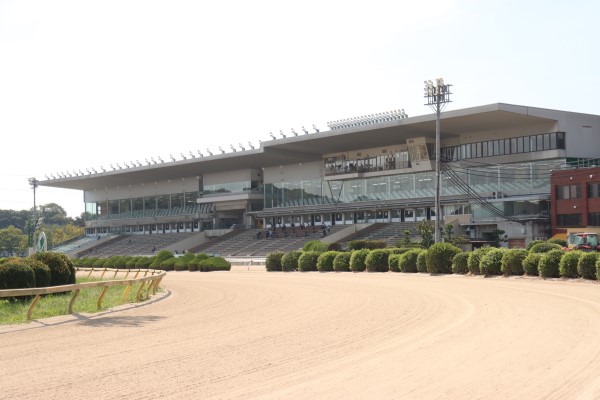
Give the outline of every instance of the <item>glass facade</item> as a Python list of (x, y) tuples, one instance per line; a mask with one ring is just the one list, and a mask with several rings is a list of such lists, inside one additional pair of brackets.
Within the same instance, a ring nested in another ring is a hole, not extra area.
[[(435, 171), (415, 173), (334, 181), (310, 180), (265, 184), (264, 208), (298, 207), (308, 205), (402, 199), (431, 198), (435, 196)], [(441, 196), (475, 193), (492, 193), (507, 192), (528, 194), (534, 189), (550, 188), (550, 170), (559, 169), (564, 159), (499, 165), (481, 167), (452, 167), (452, 174), (442, 173), (441, 180)]]

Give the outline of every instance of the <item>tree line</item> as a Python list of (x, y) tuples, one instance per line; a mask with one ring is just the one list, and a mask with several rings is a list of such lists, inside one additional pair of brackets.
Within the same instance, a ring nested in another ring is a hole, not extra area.
[(35, 233), (43, 230), (46, 234), (48, 246), (51, 247), (80, 236), (84, 234), (84, 221), (82, 216), (74, 218), (68, 217), (66, 211), (59, 205), (55, 203), (50, 203), (38, 206), (36, 210), (32, 208), (28, 210), (0, 210), (0, 255), (24, 255), (29, 247), (33, 246), (33, 240)]

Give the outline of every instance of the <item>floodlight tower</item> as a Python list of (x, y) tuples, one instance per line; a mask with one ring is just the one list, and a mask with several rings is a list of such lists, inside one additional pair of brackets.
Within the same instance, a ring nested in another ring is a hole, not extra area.
[(440, 141), (440, 118), (441, 112), (447, 103), (451, 102), (450, 97), (451, 93), (450, 88), (452, 85), (444, 83), (443, 78), (437, 78), (435, 86), (431, 80), (424, 81), (424, 97), (426, 101), (425, 105), (428, 105), (436, 114), (436, 133), (435, 154), (436, 168), (435, 201), (435, 243), (440, 243), (440, 220), (441, 216), (440, 197), (440, 189), (441, 176), (440, 165), (441, 158)]

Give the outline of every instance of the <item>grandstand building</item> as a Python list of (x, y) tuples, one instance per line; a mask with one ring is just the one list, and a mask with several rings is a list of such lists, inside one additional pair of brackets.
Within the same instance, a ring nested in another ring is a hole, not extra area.
[[(40, 180), (39, 185), (82, 190), (85, 203), (87, 234), (154, 234), (203, 232), (235, 226), (269, 228), (274, 226), (325, 225), (360, 225), (374, 223), (416, 222), (435, 219), (435, 114), (409, 117), (402, 113), (384, 113), (373, 116), (352, 118), (329, 123), (329, 131), (306, 132), (261, 142), (260, 147), (175, 160), (131, 164), (125, 168)], [(509, 247), (523, 245), (533, 239), (551, 236), (551, 171), (567, 168), (572, 162), (600, 157), (600, 116), (499, 103), (471, 108), (448, 111), (441, 114), (441, 208), (443, 224), (454, 224), (456, 234), (464, 233), (475, 242), (488, 240), (495, 229), (504, 230)]]

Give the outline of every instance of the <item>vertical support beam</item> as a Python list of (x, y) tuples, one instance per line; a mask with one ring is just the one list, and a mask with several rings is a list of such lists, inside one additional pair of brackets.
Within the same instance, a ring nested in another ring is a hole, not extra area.
[(104, 286), (103, 289), (103, 290), (97, 302), (97, 308), (100, 309), (101, 307), (101, 303), (108, 289), (108, 286)]
[(41, 295), (37, 294), (39, 295), (36, 295), (29, 308), (27, 314), (27, 321), (30, 321), (34, 309), (39, 301), (41, 297)]
[(75, 289), (72, 294), (68, 309), (68, 313), (71, 314), (73, 313), (73, 309), (75, 302), (76, 299), (79, 293), (80, 289)]
[(436, 176), (435, 199), (435, 217), (436, 215), (435, 224), (435, 243), (439, 243), (441, 241), (440, 234), (440, 220), (441, 216), (440, 203), (440, 186), (441, 180), (440, 167), (441, 165), (440, 160), (441, 156), (440, 133), (440, 116), (441, 112), (440, 95), (437, 96), (436, 113), (436, 146), (435, 150), (436, 162)]

